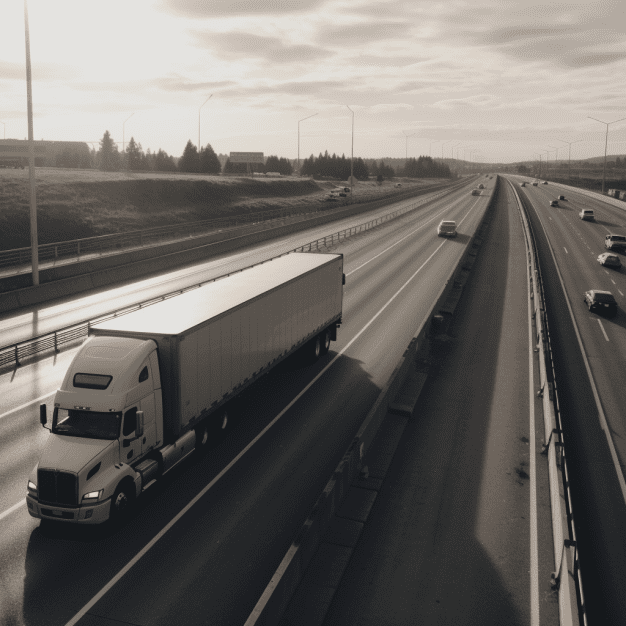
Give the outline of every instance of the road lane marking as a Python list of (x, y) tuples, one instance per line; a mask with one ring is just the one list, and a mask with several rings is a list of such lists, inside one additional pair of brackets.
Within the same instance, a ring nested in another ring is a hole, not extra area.
[(599, 324), (603, 334), (607, 342), (609, 342), (610, 341), (606, 333), (602, 323), (600, 319), (596, 319)]
[[(64, 626), (74, 626), (108, 592), (153, 546), (206, 494), (271, 428), (349, 348), (383, 312), (407, 286), (413, 279), (429, 262), (448, 240), (444, 240), (428, 258), (355, 336), (276, 417), (198, 494), (143, 548), (88, 602)], [(468, 216), (468, 212), (461, 222)]]
[(15, 511), (19, 509), (22, 505), (26, 504), (26, 500), (24, 499), (14, 505), (2, 513), (0, 515), (0, 520), (4, 519), (6, 517)]
[(612, 279), (610, 279), (613, 284), (616, 285), (615, 281)]
[[(386, 252), (400, 243), (405, 239), (409, 237), (416, 232), (423, 228), (431, 222), (438, 217), (445, 211), (449, 210), (451, 207), (446, 207), (436, 214), (429, 220), (387, 248), (364, 263), (356, 268), (346, 273), (346, 276), (349, 276), (357, 271)], [(478, 201), (476, 201), (470, 210), (474, 208)], [(458, 204), (462, 202), (463, 198), (460, 198)]]
[(527, 282), (528, 296), (527, 301), (529, 352), (529, 409), (530, 431), (529, 437), (530, 453), (529, 468), (530, 476), (530, 584), (531, 626), (539, 626), (540, 622), (538, 549), (538, 535), (536, 477), (536, 461), (535, 416), (534, 405), (535, 401), (534, 380), (534, 333), (532, 323), (532, 311), (531, 300), (532, 290), (530, 272), (530, 267), (527, 263)]
[(623, 296), (625, 295), (621, 292), (622, 291), (618, 289), (618, 292)]
[(608, 271), (604, 269), (604, 271), (608, 276), (609, 272)]
[(53, 395), (56, 393), (56, 390), (45, 395), (35, 399), (31, 400), (30, 401), (12, 409), (5, 413), (0, 415), (0, 419), (1, 419), (13, 413), (29, 406)]
[(565, 252), (568, 254), (568, 252), (566, 248), (564, 247)]

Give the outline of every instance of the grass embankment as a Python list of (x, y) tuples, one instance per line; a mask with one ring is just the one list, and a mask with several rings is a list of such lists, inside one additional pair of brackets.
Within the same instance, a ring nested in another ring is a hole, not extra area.
[[(44, 244), (83, 238), (284, 208), (320, 208), (319, 200), (331, 189), (343, 183), (292, 177), (279, 179), (238, 177), (205, 176), (189, 174), (104, 172), (88, 170), (59, 170), (52, 168), (36, 168), (38, 231), (39, 244)], [(30, 246), (29, 195), (28, 169), (22, 170), (0, 169), (0, 251)], [(355, 199), (388, 194), (395, 189), (392, 181), (379, 186), (372, 180), (355, 186)], [(422, 186), (436, 181), (403, 181), (402, 189)]]

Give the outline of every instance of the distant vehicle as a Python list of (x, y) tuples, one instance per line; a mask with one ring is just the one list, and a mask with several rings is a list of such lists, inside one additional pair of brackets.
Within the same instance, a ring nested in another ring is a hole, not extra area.
[(591, 290), (584, 293), (584, 300), (590, 312), (600, 312), (604, 313), (609, 317), (614, 317), (617, 313), (617, 303), (611, 292), (600, 290)]
[(595, 219), (593, 210), (589, 209), (584, 209), (580, 211), (579, 216), (581, 220), (594, 221)]
[[(297, 350), (310, 364), (327, 353), (341, 323), (344, 278), (342, 254), (291, 253), (246, 269), (178, 296), (89, 327), (89, 338), (76, 353), (55, 396), (51, 424), (41, 455), (27, 482), (27, 511), (32, 517), (70, 524), (101, 524), (111, 517), (125, 518), (135, 499), (195, 451), (203, 453), (228, 425), (228, 402)], [(40, 405), (39, 418), (44, 427), (48, 422), (45, 405)]]
[(456, 222), (449, 220), (442, 220), (437, 229), (437, 235), (445, 237), (456, 237), (457, 233), (456, 230)]
[(558, 198), (558, 200), (565, 200), (565, 196), (563, 195), (559, 195)]
[(538, 182), (533, 182), (532, 185), (534, 186), (538, 186)]
[(543, 181), (542, 185), (543, 183), (544, 185), (549, 183), (547, 182), (549, 181)]
[(473, 189), (471, 193), (472, 196), (480, 196), (481, 194), (479, 189)]
[(526, 185), (526, 182), (522, 182), (521, 185), (523, 187), (527, 186)]
[(600, 264), (604, 266), (619, 268), (621, 267), (621, 262), (618, 256), (614, 254), (610, 253), (603, 253), (598, 256), (597, 260)]
[(613, 251), (626, 252), (626, 236), (614, 234), (609, 234), (605, 236), (605, 248)]
[(551, 207), (558, 207), (559, 205), (557, 200), (553, 200), (549, 203)]
[(349, 187), (339, 187), (334, 191), (337, 191), (345, 193), (349, 193), (351, 188)]
[(397, 183), (396, 182), (395, 187), (398, 188), (402, 187), (402, 184), (401, 183)]
[(478, 189), (483, 189), (485, 188), (483, 184), (481, 184), (483, 183), (479, 184)]

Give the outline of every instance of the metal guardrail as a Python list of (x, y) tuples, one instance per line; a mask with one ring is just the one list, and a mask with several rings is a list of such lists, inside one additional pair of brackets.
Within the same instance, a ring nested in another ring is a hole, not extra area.
[(423, 198), (390, 213), (369, 221), (314, 240), (295, 249), (238, 270), (214, 278), (123, 309), (98, 318), (79, 322), (67, 327), (21, 342), (0, 348), (0, 368), (12, 365), (20, 366), (22, 362), (35, 354), (50, 351), (59, 352), (61, 345), (73, 343), (88, 336), (90, 326), (137, 310), (234, 274), (281, 256), (294, 252), (311, 252), (323, 250), (359, 233), (369, 230), (409, 212), (424, 204), (456, 190), (460, 186), (454, 186), (436, 194)]
[[(347, 199), (324, 207), (310, 206), (300, 209), (285, 208), (187, 223), (140, 230), (117, 234), (104, 235), (48, 244), (39, 244), (39, 264), (76, 261), (90, 257), (126, 252), (130, 250), (144, 248), (196, 237), (243, 226), (274, 222), (288, 219), (292, 222), (305, 219), (311, 215), (349, 204)], [(11, 250), (0, 250), (0, 270), (14, 268), (17, 274), (22, 268), (30, 272), (31, 254), (30, 246)], [(389, 196), (377, 194), (364, 194), (358, 196), (356, 204), (366, 203), (376, 199), (384, 199)], [(423, 187), (422, 189), (427, 191), (429, 187)]]

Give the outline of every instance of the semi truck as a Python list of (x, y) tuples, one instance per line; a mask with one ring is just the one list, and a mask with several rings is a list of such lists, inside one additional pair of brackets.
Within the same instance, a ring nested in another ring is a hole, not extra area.
[(341, 322), (344, 278), (342, 254), (291, 253), (254, 266), (160, 302), (91, 326), (88, 337), (73, 359), (55, 396), (50, 427), (45, 403), (40, 406), (40, 423), (50, 431), (38, 463), (29, 476), (26, 499), (29, 514), (37, 519), (79, 524), (100, 524), (110, 519), (123, 520), (139, 496), (196, 450), (202, 453), (227, 425), (229, 402), (293, 352), (311, 362), (327, 352)]

